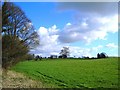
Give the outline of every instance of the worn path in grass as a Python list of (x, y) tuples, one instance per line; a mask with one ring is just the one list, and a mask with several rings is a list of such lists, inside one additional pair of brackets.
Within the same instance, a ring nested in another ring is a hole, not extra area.
[(52, 60), (34, 61), (26, 61), (18, 63), (17, 65), (12, 68), (12, 70), (23, 73), (29, 77), (30, 77), (33, 79), (43, 81), (41, 82), (50, 85), (55, 85), (55, 87), (74, 88), (110, 88), (117, 88), (118, 84), (118, 59), (116, 58), (107, 58), (105, 59), (85, 60), (73, 59), (56, 59)]

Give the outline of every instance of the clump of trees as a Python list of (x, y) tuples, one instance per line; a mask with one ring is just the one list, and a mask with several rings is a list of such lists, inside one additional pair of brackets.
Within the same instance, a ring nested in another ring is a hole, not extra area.
[(108, 56), (106, 53), (102, 52), (103, 53), (98, 53), (97, 56), (97, 58), (107, 58)]
[(10, 2), (4, 2), (4, 4), (2, 6), (2, 66), (3, 68), (7, 68), (17, 63), (22, 60), (26, 59), (29, 56), (28, 53), (31, 48), (33, 48), (39, 44), (38, 35), (36, 31), (35, 33), (35, 29), (34, 26), (33, 26), (31, 21), (27, 18), (24, 12), (17, 6), (14, 3)]
[(40, 60), (42, 60), (42, 57), (38, 55), (35, 57), (35, 61)]
[(69, 47), (63, 47), (63, 49), (61, 50), (59, 58), (67, 58), (69, 55), (70, 54)]

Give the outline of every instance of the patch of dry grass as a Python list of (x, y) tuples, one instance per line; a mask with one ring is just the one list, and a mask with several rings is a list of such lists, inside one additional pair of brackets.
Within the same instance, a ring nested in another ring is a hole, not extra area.
[(8, 70), (7, 72), (3, 72), (2, 83), (2, 88), (44, 88), (45, 87), (42, 83), (31, 79), (20, 73), (14, 71)]

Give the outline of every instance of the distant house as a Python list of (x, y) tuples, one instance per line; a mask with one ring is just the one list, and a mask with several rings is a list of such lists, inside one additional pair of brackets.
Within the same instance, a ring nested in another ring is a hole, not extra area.
[(59, 58), (67, 58), (67, 55), (60, 55)]
[(51, 59), (56, 58), (57, 58), (57, 55), (51, 55), (50, 57)]

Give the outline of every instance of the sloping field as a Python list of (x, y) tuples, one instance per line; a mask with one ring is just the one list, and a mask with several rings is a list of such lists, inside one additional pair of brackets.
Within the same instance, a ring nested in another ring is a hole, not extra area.
[(18, 63), (16, 66), (12, 67), (12, 70), (23, 73), (27, 76), (33, 79), (40, 81), (45, 84), (52, 85), (57, 88), (57, 87), (68, 88), (117, 88), (118, 84), (118, 58), (108, 58), (104, 59), (87, 60), (79, 59), (58, 59), (48, 60), (48, 59), (40, 61), (26, 61)]

